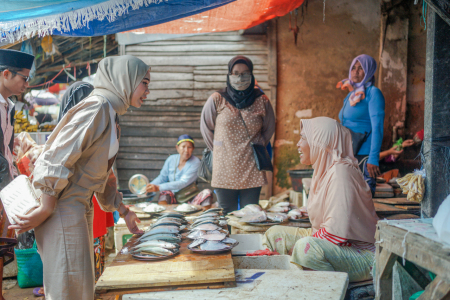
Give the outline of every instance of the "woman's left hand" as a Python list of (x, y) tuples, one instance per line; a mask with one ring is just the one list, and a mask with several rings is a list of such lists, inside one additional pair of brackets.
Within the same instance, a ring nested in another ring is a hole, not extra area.
[(381, 175), (379, 167), (375, 165), (367, 163), (368, 164), (366, 164), (369, 175), (371, 178), (375, 178)]
[(136, 223), (141, 223), (140, 219), (137, 216), (134, 211), (129, 211), (125, 217), (124, 219), (128, 228), (130, 232), (130, 233), (137, 234), (141, 234), (145, 232), (141, 230), (140, 230), (137, 225)]
[(40, 206), (28, 215), (22, 215), (12, 216), (13, 220), (17, 223), (16, 224), (8, 226), (8, 229), (12, 229), (19, 230), (18, 234), (28, 231), (35, 228), (41, 224), (50, 216), (52, 212), (51, 211), (49, 212), (45, 210), (42, 206)]

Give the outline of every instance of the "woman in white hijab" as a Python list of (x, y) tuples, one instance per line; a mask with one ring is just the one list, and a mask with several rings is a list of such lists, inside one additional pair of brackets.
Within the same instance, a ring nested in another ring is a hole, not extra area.
[(371, 268), (373, 264), (375, 248), (374, 243), (377, 218), (369, 186), (365, 181), (353, 153), (351, 135), (349, 130), (334, 120), (326, 117), (321, 117), (308, 120), (301, 120), (301, 138), (298, 144), (302, 164), (312, 165), (314, 172), (307, 206), (307, 210), (312, 225), (312, 229), (302, 229), (293, 227), (277, 226), (271, 227), (265, 234), (265, 245), (272, 250), (276, 250), (281, 254), (291, 254), (293, 263), (304, 268), (321, 271), (339, 271), (348, 273), (350, 282), (366, 280), (371, 278)]
[(59, 299), (94, 299), (94, 285), (93, 230), (92, 226), (93, 214), (92, 196), (95, 192), (100, 207), (106, 211), (118, 210), (132, 233), (141, 233), (136, 224), (140, 222), (136, 215), (122, 204), (122, 194), (117, 191), (115, 177), (111, 175), (111, 168), (119, 149), (120, 129), (117, 115), (123, 115), (129, 106), (140, 107), (149, 92), (148, 87), (150, 80), (150, 67), (139, 59), (132, 56), (107, 57), (100, 62), (94, 83), (94, 91), (86, 98), (68, 111), (50, 136), (41, 155), (35, 165), (33, 186), (42, 191), (41, 206), (26, 216), (19, 216), (15, 221), (19, 224), (10, 227), (24, 232), (34, 228), (38, 247), (43, 263), (45, 296), (47, 300)]

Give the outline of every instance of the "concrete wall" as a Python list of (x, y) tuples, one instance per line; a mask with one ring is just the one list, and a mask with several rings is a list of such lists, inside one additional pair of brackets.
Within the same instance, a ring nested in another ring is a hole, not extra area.
[(337, 119), (346, 93), (335, 88), (337, 81), (347, 78), (350, 64), (354, 57), (364, 53), (372, 56), (378, 60), (379, 50), (380, 18), (380, 6), (378, 0), (345, 0), (327, 1), (325, 11), (325, 22), (323, 22), (323, 1), (310, 0), (303, 24), (300, 28), (297, 45), (294, 44), (293, 33), (289, 31), (289, 16), (285, 16), (278, 19), (278, 83), (277, 106), (277, 127), (275, 139), (274, 184), (274, 190), (275, 194), (290, 186), (290, 180), (286, 170), (296, 168), (307, 168), (299, 163), (299, 156), (295, 145), (299, 139), (299, 124), (300, 118), (307, 118), (325, 116)]
[[(274, 147), (274, 195), (291, 186), (287, 169), (308, 168), (300, 164), (296, 144), (299, 139), (299, 122), (301, 118), (325, 116), (337, 119), (346, 93), (335, 88), (337, 81), (348, 77), (348, 70), (353, 57), (363, 53), (373, 56), (379, 63), (381, 17), (380, 12), (380, 0), (345, 0), (327, 1), (325, 9), (325, 22), (323, 22), (323, 1), (310, 0), (304, 16), (304, 22), (300, 29), (297, 46), (295, 45), (293, 33), (289, 31), (289, 15), (278, 18), (278, 37), (277, 42), (278, 54), (277, 126)], [(421, 7), (411, 4), (410, 12), (407, 69), (407, 108), (405, 136), (409, 139), (417, 131), (423, 128), (425, 62), (425, 49), (426, 35), (419, 23)], [(303, 18), (299, 9), (299, 25)], [(390, 135), (384, 139), (392, 140)]]

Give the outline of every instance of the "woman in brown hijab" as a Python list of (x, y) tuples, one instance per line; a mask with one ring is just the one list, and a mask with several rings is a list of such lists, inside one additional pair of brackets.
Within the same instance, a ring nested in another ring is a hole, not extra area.
[(377, 218), (369, 187), (358, 167), (357, 161), (353, 154), (351, 135), (349, 130), (334, 120), (326, 117), (321, 117), (301, 121), (301, 138), (298, 145), (302, 164), (312, 165), (314, 171), (308, 201), (307, 210), (313, 229), (300, 229), (292, 227), (275, 226), (266, 231), (264, 244), (272, 250), (276, 250), (281, 254), (292, 254), (292, 262), (304, 268), (323, 271), (333, 271), (348, 272), (350, 282), (365, 280), (371, 277), (371, 269), (374, 259), (374, 240)]
[(35, 165), (33, 186), (42, 191), (41, 206), (29, 215), (21, 216), (16, 220), (19, 225), (9, 226), (22, 232), (35, 228), (36, 240), (43, 263), (45, 295), (47, 300), (59, 299), (94, 300), (94, 285), (93, 230), (92, 226), (93, 214), (92, 196), (95, 192), (99, 204), (103, 210), (111, 212), (118, 210), (132, 233), (141, 233), (136, 224), (139, 220), (136, 215), (122, 204), (122, 194), (117, 191), (115, 179), (111, 171), (111, 167), (117, 155), (120, 136), (120, 128), (118, 122), (118, 115), (123, 115), (129, 106), (140, 107), (149, 92), (148, 85), (150, 81), (149, 66), (139, 59), (132, 56), (107, 57), (100, 62), (94, 83), (94, 90), (91, 95), (69, 110), (59, 123), (49, 138), (41, 155)]

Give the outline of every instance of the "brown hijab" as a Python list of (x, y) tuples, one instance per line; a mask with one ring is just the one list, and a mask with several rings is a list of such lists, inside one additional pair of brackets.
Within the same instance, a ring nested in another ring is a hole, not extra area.
[(308, 120), (301, 120), (302, 129), (310, 148), (310, 157), (314, 172), (311, 184), (310, 195), (308, 199), (308, 211), (314, 232), (324, 227), (327, 232), (347, 239), (374, 243), (374, 237), (378, 218), (375, 211), (370, 189), (358, 168), (357, 161), (353, 155), (350, 131), (331, 118), (319, 117)]

